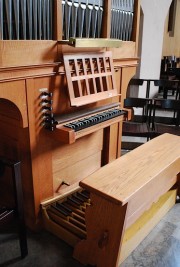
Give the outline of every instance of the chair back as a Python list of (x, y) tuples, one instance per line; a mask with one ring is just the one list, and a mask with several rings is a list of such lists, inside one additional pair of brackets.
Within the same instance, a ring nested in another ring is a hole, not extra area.
[(137, 85), (142, 86), (144, 82), (144, 80), (142, 79), (136, 78), (134, 78), (130, 80), (129, 85)]
[(170, 88), (175, 86), (176, 88), (178, 84), (178, 82), (173, 80), (159, 79), (161, 80), (155, 80), (154, 83), (155, 86), (165, 87)]
[[(14, 223), (15, 221), (17, 225), (17, 230), (19, 238), (20, 249), (21, 253), (21, 258), (24, 258), (28, 253), (27, 243), (26, 230), (23, 205), (23, 195), (21, 177), (21, 165), (20, 161), (12, 161), (6, 158), (2, 157), (0, 157), (0, 181), (4, 182), (5, 181), (1, 180), (4, 176), (6, 179), (6, 172), (8, 168), (11, 171), (7, 173), (10, 174), (10, 178), (12, 179), (13, 189), (13, 194), (14, 202), (10, 207), (8, 202), (6, 206), (2, 203), (0, 203), (0, 223), (1, 226), (6, 225), (10, 221), (14, 219)], [(7, 194), (8, 196), (8, 192), (4, 192)], [(10, 225), (12, 228), (11, 224)]]
[(127, 97), (137, 97), (138, 95), (139, 86), (142, 86), (144, 82), (144, 80), (142, 79), (136, 78), (132, 78), (134, 79), (131, 79), (128, 85), (127, 92)]
[(150, 123), (151, 117), (152, 104), (152, 100), (151, 99), (143, 98), (126, 98), (124, 101), (124, 106), (125, 108), (129, 108), (133, 109), (134, 112), (135, 108), (141, 108), (142, 110), (141, 114), (135, 115), (137, 114), (134, 114), (133, 119), (133, 121), (138, 122), (146, 122)]
[[(154, 126), (154, 123), (160, 123), (170, 125), (174, 125), (179, 126), (180, 124), (180, 100), (168, 99), (155, 99), (154, 101), (153, 112), (153, 116), (152, 121)], [(162, 113), (161, 112), (161, 116), (158, 116), (156, 112), (160, 110), (163, 111), (173, 111), (167, 115), (166, 113), (163, 117)]]

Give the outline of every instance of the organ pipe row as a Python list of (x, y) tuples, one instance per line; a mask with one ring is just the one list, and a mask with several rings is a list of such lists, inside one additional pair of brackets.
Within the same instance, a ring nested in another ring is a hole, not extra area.
[(0, 39), (3, 40), (45, 40), (52, 39), (52, 8), (53, 0), (0, 0)]
[[(52, 39), (53, 27), (53, 12), (54, 8), (53, 4), (54, 0), (0, 0), (0, 40), (45, 40)], [(104, 0), (59, 0), (62, 5), (62, 14), (60, 14), (62, 21), (62, 30), (63, 34), (62, 39), (67, 40), (71, 37), (76, 38), (101, 38), (102, 23), (104, 8)], [(110, 37), (113, 38), (127, 41), (131, 40), (131, 35), (133, 24), (134, 0), (112, 0), (111, 5), (111, 30)]]
[(131, 36), (133, 24), (134, 10), (134, 0), (112, 0), (111, 11), (111, 38), (120, 39), (120, 40), (129, 41), (131, 40)]
[(77, 1), (75, 0), (69, 1), (65, 0), (67, 1), (62, 1), (62, 13), (63, 35), (63, 39), (69, 39), (70, 37), (87, 38), (97, 38), (101, 37), (102, 20), (103, 12), (103, 1), (101, 0)]

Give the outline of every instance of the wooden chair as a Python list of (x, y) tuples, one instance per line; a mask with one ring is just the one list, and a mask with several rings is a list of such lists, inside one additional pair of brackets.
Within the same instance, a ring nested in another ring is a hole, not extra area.
[(179, 81), (179, 85), (177, 89), (176, 96), (176, 100), (180, 100), (180, 83)]
[(169, 95), (168, 96), (168, 91), (171, 91), (173, 96), (175, 92), (176, 93), (176, 97), (177, 97), (177, 93), (179, 85), (179, 81), (175, 80), (171, 80), (161, 79), (160, 80), (156, 80), (154, 81), (154, 85), (159, 87), (158, 93), (159, 91), (159, 93), (163, 92), (163, 98), (166, 99)]
[(127, 92), (127, 96), (130, 97), (135, 97), (139, 94), (138, 93), (139, 86), (142, 86), (144, 82), (144, 80), (142, 79), (136, 78), (132, 78), (134, 79), (131, 79), (128, 85)]
[(164, 56), (164, 57), (161, 61), (161, 68), (160, 75), (161, 79), (172, 79), (176, 78), (176, 73), (175, 75), (173, 71), (171, 70), (174, 68), (176, 68), (178, 62), (178, 58), (177, 58), (174, 56)]
[(173, 67), (175, 68), (170, 68), (171, 74), (172, 72), (174, 76), (175, 74), (176, 78), (180, 80), (180, 68)]
[[(152, 122), (152, 126), (154, 133), (155, 137), (156, 136), (160, 135), (164, 133), (169, 133), (180, 136), (180, 100), (176, 100), (168, 99), (164, 100), (156, 99), (154, 101), (153, 111)], [(158, 112), (160, 112), (159, 116)]]
[(13, 207), (5, 206), (4, 207), (4, 202), (2, 207), (0, 207), (0, 227), (3, 228), (4, 226), (7, 227), (8, 223), (13, 220), (13, 222), (16, 222), (19, 239), (20, 244), (21, 258), (24, 258), (28, 253), (27, 245), (26, 230), (23, 208), (23, 201), (22, 188), (21, 179), (20, 162), (13, 162), (4, 158), (0, 158), (0, 184), (4, 177), (6, 178), (6, 173), (11, 174), (13, 190), (14, 195), (13, 196), (13, 203), (14, 203)]
[[(152, 132), (150, 128), (151, 116), (152, 105), (152, 101), (151, 99), (141, 98), (126, 98), (124, 101), (124, 108), (130, 108), (132, 111), (132, 120), (123, 122), (122, 134), (123, 138), (128, 136), (135, 137), (144, 137), (148, 140), (147, 141), (151, 138), (153, 133)], [(137, 147), (142, 144), (144, 144), (141, 142), (137, 142), (131, 141), (133, 142), (127, 141), (122, 141), (122, 149), (131, 150)], [(139, 109), (140, 112), (138, 112), (140, 114), (136, 114), (135, 109), (137, 107), (136, 111)]]

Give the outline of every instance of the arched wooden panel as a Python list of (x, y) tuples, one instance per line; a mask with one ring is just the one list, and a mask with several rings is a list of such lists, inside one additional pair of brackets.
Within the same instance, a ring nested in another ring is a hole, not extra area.
[[(26, 101), (25, 81), (26, 80), (18, 80), (20, 81), (6, 82), (0, 83), (0, 99), (8, 100), (9, 101), (16, 105), (21, 115), (21, 118), (19, 118), (20, 122), (20, 126), (24, 128), (28, 126), (27, 108)], [(3, 111), (7, 113), (7, 119), (12, 116), (10, 116), (8, 115), (10, 111), (13, 115), (13, 112), (9, 110), (7, 105), (6, 110)], [(5, 109), (5, 104), (4, 107)], [(1, 117), (1, 112), (0, 115)]]

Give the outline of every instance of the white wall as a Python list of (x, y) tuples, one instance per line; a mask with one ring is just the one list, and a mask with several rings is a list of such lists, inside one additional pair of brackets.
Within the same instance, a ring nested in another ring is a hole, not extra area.
[[(142, 41), (141, 48), (141, 54), (139, 55), (141, 59), (139, 77), (143, 79), (159, 79), (162, 52), (163, 44), (164, 26), (166, 17), (172, 0), (141, 0), (141, 4), (143, 15)], [(153, 97), (156, 93), (158, 89), (151, 85), (150, 97)], [(139, 90), (139, 97), (145, 97), (145, 88), (141, 87)]]

